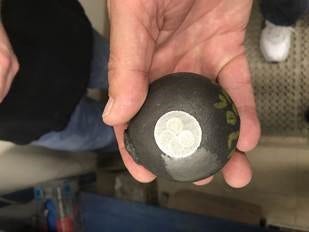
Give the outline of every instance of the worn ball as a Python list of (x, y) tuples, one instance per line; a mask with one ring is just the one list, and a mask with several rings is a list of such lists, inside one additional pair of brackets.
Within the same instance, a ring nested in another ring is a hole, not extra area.
[(194, 73), (174, 73), (163, 77), (151, 84), (147, 98), (143, 106), (136, 116), (131, 120), (125, 133), (125, 140), (126, 148), (136, 162), (149, 170), (159, 177), (182, 182), (196, 181), (211, 176), (217, 172), (224, 166), (235, 149), (239, 135), (240, 122), (237, 110), (233, 102), (226, 92), (218, 85), (205, 77)]

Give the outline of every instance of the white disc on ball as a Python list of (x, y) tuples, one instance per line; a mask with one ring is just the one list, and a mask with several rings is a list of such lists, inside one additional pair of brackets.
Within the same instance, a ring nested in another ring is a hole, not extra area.
[(155, 140), (157, 145), (163, 153), (172, 158), (182, 158), (187, 157), (195, 153), (199, 147), (201, 143), (202, 137), (202, 130), (199, 123), (196, 118), (189, 114), (183, 111), (171, 111), (166, 113), (160, 117), (155, 126), (154, 133)]

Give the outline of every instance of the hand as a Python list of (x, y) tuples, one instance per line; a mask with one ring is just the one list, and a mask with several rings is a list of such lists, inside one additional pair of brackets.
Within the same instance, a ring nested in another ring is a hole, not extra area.
[[(142, 0), (113, 0), (108, 2), (108, 7), (111, 24), (111, 50), (109, 66), (109, 92), (110, 98), (103, 115), (104, 122), (114, 127), (119, 147), (124, 163), (133, 177), (142, 182), (150, 182), (156, 177), (143, 167), (136, 164), (126, 150), (123, 137), (127, 122), (139, 111), (145, 100), (149, 83), (168, 73), (179, 72), (193, 72), (202, 74), (212, 79), (217, 79), (218, 83), (228, 92), (234, 101), (239, 112), (241, 121), (240, 136), (237, 146), (238, 150), (224, 168), (223, 173), (226, 182), (233, 187), (242, 187), (249, 183), (252, 175), (249, 163), (244, 152), (251, 150), (256, 146), (260, 135), (260, 129), (258, 121), (248, 65), (243, 44), (247, 25), (252, 5), (252, 0), (158, 0), (154, 1)], [(208, 183), (213, 177), (195, 183), (200, 185)]]
[(13, 51), (10, 43), (4, 28), (2, 24), (0, 24), (0, 101), (1, 103), (8, 93), (14, 78), (17, 72), (18, 72), (19, 66), (17, 59)]

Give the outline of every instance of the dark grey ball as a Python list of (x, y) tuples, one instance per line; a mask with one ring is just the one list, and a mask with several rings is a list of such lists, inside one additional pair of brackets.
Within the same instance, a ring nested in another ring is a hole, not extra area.
[(163, 77), (151, 84), (147, 98), (143, 106), (136, 116), (131, 120), (125, 134), (125, 141), (127, 149), (137, 163), (139, 163), (159, 177), (183, 182), (196, 181), (210, 176), (214, 174), (224, 166), (235, 149), (239, 135), (240, 122), (237, 110), (231, 99), (220, 86), (203, 76), (192, 73), (174, 73)]

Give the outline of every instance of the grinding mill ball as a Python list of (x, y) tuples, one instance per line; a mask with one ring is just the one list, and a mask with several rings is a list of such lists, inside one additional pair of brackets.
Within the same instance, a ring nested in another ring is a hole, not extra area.
[(147, 98), (143, 106), (136, 116), (130, 122), (128, 128), (125, 133), (125, 140), (126, 148), (136, 162), (149, 170), (159, 177), (182, 182), (196, 181), (211, 176), (217, 172), (224, 166), (235, 149), (239, 135), (240, 121), (236, 108), (231, 99), (221, 87), (204, 76), (192, 73), (174, 73), (163, 77), (151, 84)]

